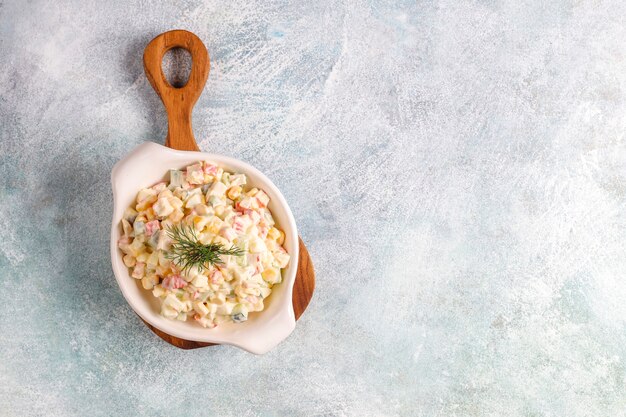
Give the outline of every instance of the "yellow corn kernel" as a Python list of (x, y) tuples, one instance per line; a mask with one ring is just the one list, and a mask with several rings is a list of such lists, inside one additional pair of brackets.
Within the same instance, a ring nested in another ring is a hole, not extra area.
[(209, 222), (211, 218), (206, 216), (195, 216), (193, 219), (193, 224), (195, 228), (195, 229), (200, 231), (204, 229), (205, 227)]
[(273, 240), (277, 240), (280, 236), (280, 232), (277, 228), (273, 227), (271, 228), (270, 228), (267, 235), (267, 239)]
[(126, 266), (130, 268), (130, 267), (134, 267), (136, 263), (136, 259), (131, 255), (126, 255), (123, 257), (123, 261)]
[(225, 208), (224, 206), (219, 206), (215, 207), (215, 214), (218, 216), (222, 216), (224, 212)]
[(149, 290), (153, 289), (156, 284), (158, 284), (159, 279), (157, 275), (155, 274), (149, 274), (151, 275), (147, 275), (141, 279), (141, 282), (144, 289)]
[(153, 291), (153, 295), (156, 297), (160, 297), (166, 294), (167, 293), (165, 289), (160, 285), (155, 285)]
[(215, 216), (212, 216), (206, 226), (206, 227), (209, 232), (214, 234), (218, 234), (220, 229), (221, 229), (223, 222), (222, 220)]
[(257, 188), (253, 188), (247, 192), (246, 193), (247, 196), (251, 196), (251, 197), (255, 195), (256, 195), (259, 190)]
[(277, 269), (271, 268), (263, 271), (261, 274), (264, 280), (269, 283), (272, 284), (276, 283), (278, 280), (278, 273)]
[(284, 232), (281, 230), (279, 230), (280, 235), (278, 239), (276, 240), (278, 244), (282, 245), (284, 244), (285, 236)]
[(230, 188), (229, 188), (227, 192), (227, 196), (232, 200), (234, 200), (237, 198), (241, 195), (242, 188), (239, 186), (234, 186)]

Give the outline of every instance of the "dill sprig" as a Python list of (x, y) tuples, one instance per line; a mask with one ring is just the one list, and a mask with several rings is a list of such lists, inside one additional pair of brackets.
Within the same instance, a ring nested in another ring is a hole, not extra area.
[(199, 242), (194, 226), (186, 227), (182, 225), (168, 227), (167, 232), (169, 236), (173, 241), (170, 251), (166, 252), (166, 257), (171, 260), (181, 268), (182, 272), (188, 272), (192, 267), (196, 267), (199, 272), (209, 268), (212, 265), (223, 263), (220, 255), (227, 255), (240, 256), (244, 255), (244, 251), (238, 247), (232, 246), (228, 250), (222, 244), (203, 244)]

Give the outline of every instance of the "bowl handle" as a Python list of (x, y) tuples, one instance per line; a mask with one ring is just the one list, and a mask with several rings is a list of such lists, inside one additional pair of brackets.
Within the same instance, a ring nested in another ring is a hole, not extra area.
[[(146, 46), (143, 57), (145, 73), (152, 86), (165, 106), (168, 118), (168, 133), (165, 145), (174, 149), (192, 151), (199, 151), (192, 130), (192, 109), (202, 92), (209, 74), (210, 64), (208, 53), (204, 44), (195, 34), (184, 30), (173, 30), (161, 34), (156, 37)], [(185, 48), (192, 56), (192, 66), (188, 81), (182, 88), (173, 87), (167, 80), (162, 70), (162, 60), (165, 53), (169, 50), (176, 47)]]

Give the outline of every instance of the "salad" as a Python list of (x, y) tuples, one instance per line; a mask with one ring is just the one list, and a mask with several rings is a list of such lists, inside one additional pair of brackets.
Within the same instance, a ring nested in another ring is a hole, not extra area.
[(173, 169), (169, 171), (169, 180), (139, 191), (133, 205), (126, 209), (121, 224), (123, 233), (117, 244), (123, 254), (123, 261), (133, 278), (140, 281), (144, 289), (152, 291), (153, 296), (161, 299), (161, 313), (164, 317), (185, 321), (191, 317), (204, 327), (211, 328), (225, 322), (242, 322), (247, 320), (249, 313), (263, 311), (265, 299), (271, 294), (272, 287), (282, 281), (281, 270), (289, 265), (290, 257), (283, 246), (285, 235), (276, 225), (268, 206), (270, 198), (263, 190), (246, 187), (247, 179), (244, 174), (227, 172), (210, 162), (197, 162), (181, 170)]

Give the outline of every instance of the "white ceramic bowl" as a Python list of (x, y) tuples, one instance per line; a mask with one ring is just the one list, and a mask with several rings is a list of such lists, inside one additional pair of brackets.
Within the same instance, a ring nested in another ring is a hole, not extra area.
[[(176, 337), (192, 341), (234, 345), (255, 354), (265, 353), (289, 336), (295, 327), (295, 318), (292, 303), (292, 294), (299, 256), (298, 249), (298, 236), (295, 222), (292, 213), (283, 196), (274, 184), (258, 170), (247, 164), (238, 160), (214, 154), (174, 150), (157, 144), (148, 142), (138, 146), (127, 156), (116, 164), (112, 171), (112, 183), (114, 204), (110, 246), (113, 271), (122, 293), (135, 312), (145, 321), (162, 331)], [(277, 224), (285, 233), (285, 248), (291, 256), (291, 261), (283, 273), (283, 283), (274, 286), (262, 312), (251, 313), (248, 320), (242, 323), (227, 323), (212, 329), (203, 328), (193, 320), (183, 322), (164, 318), (160, 314), (160, 302), (151, 292), (142, 288), (141, 281), (131, 278), (128, 269), (123, 263), (121, 251), (116, 247), (121, 234), (120, 223), (125, 209), (133, 203), (139, 190), (165, 180), (168, 169), (181, 168), (198, 161), (212, 161), (228, 171), (246, 173), (250, 185), (264, 190), (271, 199), (269, 207)]]

